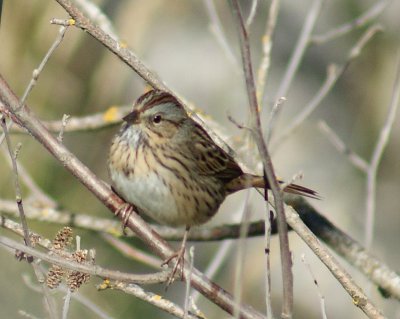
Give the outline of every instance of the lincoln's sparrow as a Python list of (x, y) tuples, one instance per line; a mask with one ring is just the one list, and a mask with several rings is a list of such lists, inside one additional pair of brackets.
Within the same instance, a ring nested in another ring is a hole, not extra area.
[[(264, 178), (244, 173), (232, 157), (216, 145), (204, 129), (189, 117), (180, 102), (173, 96), (167, 92), (152, 90), (140, 97), (134, 105), (133, 111), (123, 118), (124, 122), (118, 134), (114, 137), (109, 155), (109, 170), (114, 190), (128, 202), (134, 204), (139, 213), (144, 213), (159, 223), (174, 226), (184, 225), (188, 231), (191, 226), (204, 223), (214, 216), (226, 196), (239, 190), (251, 187), (264, 187)], [(316, 191), (294, 184), (289, 184), (284, 191), (316, 198)]]

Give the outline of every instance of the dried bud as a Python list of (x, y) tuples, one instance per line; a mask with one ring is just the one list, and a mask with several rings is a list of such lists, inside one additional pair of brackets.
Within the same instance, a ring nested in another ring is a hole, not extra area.
[(48, 272), (47, 275), (46, 283), (49, 288), (52, 289), (57, 288), (61, 282), (62, 279), (65, 274), (65, 270), (61, 267), (57, 265), (53, 265)]
[(57, 234), (55, 237), (55, 239), (53, 241), (53, 250), (62, 250), (64, 249), (71, 244), (72, 240), (72, 228), (68, 227), (63, 227)]
[(78, 289), (81, 285), (89, 281), (91, 275), (76, 271), (72, 271), (67, 277), (67, 284), (71, 292), (73, 292)]
[(73, 260), (74, 260), (79, 263), (82, 263), (86, 261), (87, 259), (88, 254), (88, 250), (76, 250), (72, 255)]

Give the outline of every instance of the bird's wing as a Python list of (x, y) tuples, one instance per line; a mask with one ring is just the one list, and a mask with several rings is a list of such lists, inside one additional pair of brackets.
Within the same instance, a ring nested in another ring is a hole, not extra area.
[(193, 143), (190, 144), (190, 149), (197, 163), (198, 173), (201, 175), (206, 175), (215, 176), (224, 182), (228, 182), (244, 173), (231, 156), (216, 144), (202, 127), (196, 123), (192, 135), (192, 139)]

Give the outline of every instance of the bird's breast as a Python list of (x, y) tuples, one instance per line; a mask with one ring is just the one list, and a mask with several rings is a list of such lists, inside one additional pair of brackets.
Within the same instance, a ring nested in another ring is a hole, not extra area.
[(119, 165), (110, 160), (109, 169), (114, 188), (127, 201), (133, 204), (139, 209), (140, 213), (144, 213), (159, 223), (174, 226), (190, 226), (205, 223), (215, 214), (225, 197), (225, 192), (223, 187), (213, 179), (204, 176), (196, 175), (195, 170), (178, 154), (152, 150), (140, 147), (135, 149), (129, 148), (128, 152), (122, 152), (125, 164)]

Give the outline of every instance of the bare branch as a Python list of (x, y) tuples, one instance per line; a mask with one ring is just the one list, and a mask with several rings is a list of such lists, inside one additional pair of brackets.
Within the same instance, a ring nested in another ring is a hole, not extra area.
[[(55, 137), (50, 134), (38, 120), (34, 116), (32, 111), (25, 105), (20, 109), (16, 110), (19, 102), (2, 77), (0, 77), (0, 99), (6, 108), (17, 117), (22, 124), (32, 135), (36, 139), (46, 147), (49, 152), (84, 185), (106, 206), (113, 212), (118, 212), (120, 207), (126, 203), (114, 193), (113, 193), (108, 185), (99, 179), (84, 165), (63, 145), (59, 143)], [(126, 226), (133, 230), (147, 245), (162, 258), (166, 259), (174, 253), (171, 247), (142, 220), (134, 211), (130, 216)], [(197, 289), (215, 303), (228, 312), (232, 312), (234, 304), (232, 296), (214, 283), (205, 278), (203, 274), (195, 268), (192, 273), (192, 286)], [(241, 310), (243, 318), (262, 318), (263, 316), (248, 305), (242, 305)], [(120, 213), (119, 218), (125, 218)], [(185, 273), (187, 273), (187, 267), (185, 267)]]
[[(278, 89), (275, 96), (275, 101), (282, 97), (286, 97), (289, 88), (293, 80), (302, 59), (306, 49), (308, 46), (310, 37), (323, 4), (325, 0), (314, 0), (312, 5), (306, 18), (304, 24), (292, 55), (290, 59), (289, 63), (284, 76)], [(276, 124), (277, 118), (280, 112), (279, 113), (279, 109), (275, 114), (274, 118), (270, 122), (270, 126), (268, 130), (267, 141), (269, 141), (274, 133), (274, 129)]]
[(139, 59), (134, 52), (129, 49), (126, 43), (117, 41), (94, 23), (86, 16), (89, 14), (83, 12), (69, 0), (55, 0), (63, 7), (74, 20), (74, 25), (80, 28), (84, 31), (89, 34), (117, 56), (122, 61), (135, 71), (142, 79), (155, 89), (166, 91), (170, 93), (176, 97), (188, 111), (188, 115), (203, 126), (211, 137), (218, 145), (229, 153), (233, 154), (233, 151), (218, 135), (208, 128), (208, 122), (206, 126), (201, 116), (192, 111), (194, 110), (180, 97), (175, 93), (154, 73), (143, 63)]
[[(55, 207), (56, 205), (55, 201), (50, 198), (36, 183), (29, 174), (21, 163), (17, 160), (19, 176), (20, 176), (22, 181), (27, 187), (36, 201), (40, 203), (43, 206), (51, 207)], [(1, 149), (5, 159), (12, 169), (12, 162), (7, 152), (3, 149)], [(15, 204), (11, 206), (15, 209)], [(1, 210), (1, 204), (0, 205)], [(1, 203), (1, 198), (0, 202)]]
[(271, 245), (270, 244), (271, 240), (272, 228), (273, 216), (273, 212), (269, 209), (269, 205), (267, 203), (267, 212), (266, 210), (267, 215), (264, 219), (265, 234), (264, 235), (265, 249), (264, 254), (265, 252), (265, 270), (266, 274), (265, 278), (266, 294), (265, 298), (267, 319), (273, 319), (272, 303), (271, 286), (271, 258), (270, 249)]
[(315, 286), (317, 290), (318, 295), (320, 299), (321, 313), (322, 319), (328, 319), (326, 313), (325, 298), (323, 294), (322, 293), (317, 280), (312, 270), (311, 266), (307, 261), (305, 257), (305, 254), (302, 254), (301, 259), (302, 261), (305, 265), (313, 280)]
[[(220, 270), (224, 264), (232, 250), (234, 246), (234, 242), (232, 241), (223, 241), (219, 246), (217, 251), (212, 258), (210, 263), (204, 272), (205, 275), (210, 278), (214, 278), (218, 270)], [(197, 302), (200, 296), (199, 292), (195, 290), (192, 294), (191, 298), (194, 304)], [(192, 229), (189, 235), (188, 240), (192, 240), (191, 239), (192, 232), (197, 230), (196, 228)], [(183, 233), (182, 236), (180, 237), (183, 237)]]
[[(306, 201), (302, 199), (291, 196), (291, 200), (287, 202), (298, 212), (301, 219), (314, 234), (328, 245), (338, 254), (362, 273), (378, 287), (392, 297), (400, 300), (400, 277), (397, 273), (367, 251), (355, 240), (339, 229), (328, 220)], [(233, 224), (231, 225), (225, 225), (208, 228), (195, 228), (190, 232), (189, 239), (195, 241), (211, 241), (229, 239), (237, 239), (240, 235), (241, 224)], [(165, 238), (171, 240), (181, 241), (183, 234), (182, 230), (165, 227), (156, 228), (154, 224), (153, 227)], [(263, 236), (266, 231), (264, 226), (265, 220), (263, 221), (256, 221), (249, 224), (248, 237)], [(2, 217), (1, 222), (1, 226), (12, 231), (21, 236), (24, 236), (21, 225), (9, 219)], [(51, 248), (51, 242), (37, 234), (30, 232), (30, 238), (38, 244), (47, 249)], [(276, 223), (271, 220), (271, 234), (277, 234)], [(217, 266), (213, 265), (206, 273), (213, 274)], [(223, 251), (227, 243), (233, 243), (225, 241), (219, 250)], [(155, 259), (152, 266), (156, 267), (159, 265)], [(220, 259), (224, 259), (224, 254), (217, 254)], [(138, 260), (141, 261), (147, 260), (140, 255)], [(129, 253), (129, 251), (122, 247), (123, 253)], [(93, 219), (92, 224), (96, 224), (99, 222)], [(214, 259), (213, 264), (220, 265)], [(122, 229), (116, 224), (115, 229)], [(29, 209), (27, 209), (27, 217), (29, 217)], [(70, 220), (73, 224), (73, 218), (64, 220)], [(118, 233), (113, 233), (113, 235), (118, 235)], [(0, 210), (4, 210), (1, 206)]]
[(70, 117), (70, 115), (64, 114), (61, 123), (61, 128), (58, 135), (57, 139), (61, 144), (63, 141), (63, 140), (65, 128), (67, 125), (68, 121)]
[(375, 307), (362, 290), (354, 281), (346, 271), (336, 260), (323, 245), (321, 245), (317, 238), (300, 219), (298, 214), (291, 206), (287, 206), (285, 211), (286, 213), (286, 218), (288, 223), (292, 228), (305, 242), (313, 251), (318, 257), (327, 267), (351, 297), (354, 304), (358, 307), (370, 318), (378, 319), (379, 318), (385, 318), (379, 309)]
[(153, 305), (162, 310), (170, 314), (179, 318), (196, 319), (200, 319), (204, 317), (189, 313), (185, 317), (185, 313), (183, 309), (174, 303), (153, 293), (145, 291), (144, 289), (137, 285), (133, 284), (129, 284), (122, 282), (118, 282), (112, 283), (107, 283), (107, 285), (100, 285), (98, 289), (101, 291), (109, 288), (122, 291), (128, 294), (134, 295), (136, 297)]
[[(103, 112), (95, 113), (88, 115), (79, 117), (77, 116), (70, 116), (68, 119), (68, 125), (63, 128), (63, 120), (47, 121), (42, 121), (42, 123), (49, 131), (59, 133), (63, 129), (64, 133), (74, 132), (91, 131), (99, 130), (111, 127), (116, 125), (120, 123), (123, 116), (127, 114), (132, 107), (130, 106), (112, 106)], [(18, 126), (11, 129), (10, 133), (26, 133), (26, 130)], [(5, 107), (0, 105), (0, 112), (6, 112)]]
[(70, 304), (71, 298), (71, 294), (72, 294), (71, 290), (68, 289), (64, 298), (64, 302), (62, 314), (62, 319), (67, 319), (68, 317), (68, 312)]
[(281, 258), (283, 287), (283, 295), (282, 318), (291, 318), (293, 310), (293, 280), (291, 254), (290, 254), (288, 237), (283, 204), (282, 192), (276, 178), (270, 156), (265, 142), (263, 138), (259, 112), (259, 108), (256, 95), (256, 89), (254, 81), (249, 44), (247, 33), (244, 23), (238, 0), (231, 0), (232, 9), (238, 30), (240, 42), (240, 47), (242, 56), (242, 60), (249, 103), (249, 107), (251, 119), (251, 125), (253, 137), (257, 145), (263, 164), (264, 173), (272, 191), (274, 199), (277, 216)]
[(388, 142), (395, 118), (398, 107), (400, 96), (400, 54), (398, 54), (397, 59), (396, 74), (393, 86), (391, 100), (388, 111), (387, 117), (379, 135), (378, 139), (371, 158), (367, 173), (367, 193), (366, 212), (365, 235), (365, 246), (368, 250), (371, 246), (373, 238), (373, 234), (376, 204), (376, 178), (381, 158)]
[(99, 6), (95, 5), (92, 1), (86, 0), (72, 0), (75, 5), (83, 12), (97, 25), (114, 39), (114, 40), (119, 41), (119, 37), (115, 31), (112, 23), (109, 19), (107, 15), (106, 15), (100, 10)]
[(361, 157), (347, 146), (333, 130), (329, 127), (325, 121), (319, 121), (319, 127), (322, 132), (325, 133), (328, 139), (340, 153), (344, 154), (353, 165), (360, 170), (365, 173), (367, 172), (369, 164)]
[(0, 244), (13, 249), (19, 250), (34, 257), (52, 264), (58, 265), (64, 268), (100, 277), (104, 279), (106, 278), (140, 284), (148, 284), (165, 283), (171, 273), (167, 271), (158, 272), (153, 274), (137, 274), (123, 273), (119, 271), (108, 270), (99, 266), (85, 263), (81, 263), (63, 258), (55, 254), (48, 254), (41, 252), (34, 248), (26, 246), (4, 236), (0, 236)]
[(130, 258), (132, 258), (138, 261), (157, 269), (161, 268), (162, 261), (154, 256), (144, 252), (109, 234), (105, 233), (101, 233), (101, 237), (105, 240), (124, 255)]
[[(13, 176), (14, 180), (15, 196), (17, 207), (18, 207), (19, 215), (23, 229), (25, 245), (31, 247), (31, 244), (29, 236), (29, 230), (25, 215), (22, 197), (22, 194), (19, 182), (18, 167), (17, 168), (16, 157), (12, 149), (11, 141), (8, 132), (5, 118), (1, 113), (0, 118), (0, 125), (2, 126), (3, 132), (5, 136), (7, 146), (9, 154), (12, 164)], [(29, 257), (31, 262), (33, 261), (31, 257)]]
[(315, 35), (310, 39), (311, 43), (319, 45), (332, 40), (336, 39), (341, 36), (345, 35), (350, 32), (367, 24), (377, 18), (385, 9), (391, 1), (384, 0), (379, 1), (366, 11), (354, 20), (339, 26), (329, 31), (324, 34), (319, 35)]
[(59, 29), (59, 33), (57, 37), (41, 62), (38, 68), (33, 71), (32, 78), (23, 95), (19, 102), (19, 106), (18, 109), (22, 108), (22, 107), (25, 103), (28, 96), (36, 84), (39, 77), (44, 68), (51, 56), (57, 48), (61, 43), (68, 29), (68, 27), (67, 26), (63, 26)]
[(249, 227), (249, 222), (251, 218), (251, 210), (249, 206), (249, 200), (250, 192), (246, 191), (246, 196), (243, 203), (242, 214), (242, 219), (240, 223), (240, 234), (236, 252), (235, 272), (233, 285), (234, 289), (235, 303), (236, 305), (234, 313), (234, 318), (239, 319), (240, 304), (242, 299), (242, 292), (244, 275), (244, 271), (246, 247), (246, 241), (248, 233)]
[[(72, 299), (88, 309), (98, 316), (99, 318), (106, 319), (112, 319), (110, 315), (107, 314), (104, 310), (99, 308), (99, 306), (94, 303), (90, 300), (83, 294), (78, 291), (76, 291), (71, 295)], [(22, 274), (22, 278), (25, 284), (33, 291), (41, 293), (41, 287), (36, 284), (32, 281), (30, 276), (26, 274)], [(68, 289), (64, 286), (60, 286), (56, 289), (66, 294)]]
[(273, 41), (273, 36), (275, 29), (276, 24), (280, 6), (280, 0), (273, 0), (270, 5), (268, 18), (266, 26), (266, 30), (264, 35), (262, 39), (263, 47), (263, 56), (258, 70), (257, 81), (257, 99), (261, 104), (263, 100), (264, 93), (264, 89), (270, 65), (270, 58), (272, 49)]
[(329, 94), (339, 78), (346, 70), (351, 62), (360, 55), (362, 50), (371, 38), (378, 32), (382, 30), (381, 26), (377, 25), (374, 25), (369, 28), (365, 32), (351, 49), (345, 62), (341, 66), (332, 65), (328, 66), (327, 72), (327, 76), (323, 84), (312, 99), (292, 121), (287, 126), (283, 131), (273, 142), (272, 147), (274, 150), (284, 143), (282, 142), (289, 137), (311, 114), (320, 104), (325, 97)]
[(75, 23), (74, 25), (80, 28), (99, 41), (131, 68), (151, 86), (157, 89), (170, 92), (171, 90), (167, 88), (165, 84), (159, 79), (159, 77), (149, 70), (130, 49), (127, 48), (126, 43), (122, 43), (116, 40), (109, 34), (97, 25), (86, 15), (71, 1), (67, 0), (56, 0), (64, 9), (74, 19)]
[(249, 28), (251, 25), (254, 19), (256, 12), (257, 12), (258, 0), (252, 0), (252, 2), (249, 14), (246, 20), (246, 28)]
[[(190, 292), (191, 288), (190, 281), (191, 280), (186, 280), (185, 290), (184, 307), (184, 319), (185, 317), (186, 319), (189, 314), (189, 310), (190, 306), (189, 307), (190, 299)], [(194, 246), (191, 246), (189, 249), (189, 263), (190, 265), (188, 274), (188, 278), (190, 279), (191, 277), (192, 271), (194, 267)]]
[(225, 34), (220, 20), (213, 0), (203, 0), (203, 2), (210, 20), (210, 29), (212, 33), (228, 59), (233, 66), (236, 71), (240, 71), (240, 67), (236, 58), (228, 42)]
[[(33, 71), (32, 77), (25, 91), (17, 109), (20, 109), (21, 107), (25, 102), (29, 94), (32, 90), (36, 84), (37, 80), (39, 77), (49, 59), (56, 49), (61, 43), (63, 39), (68, 27), (64, 26), (59, 29), (59, 34), (41, 62), (38, 68)], [(13, 122), (9, 122), (7, 125), (8, 132), (11, 128), (13, 124)], [(0, 145), (1, 145), (4, 139), (4, 134), (0, 136)], [(1, 104), (3, 103), (0, 103), (0, 111), (1, 109)]]

